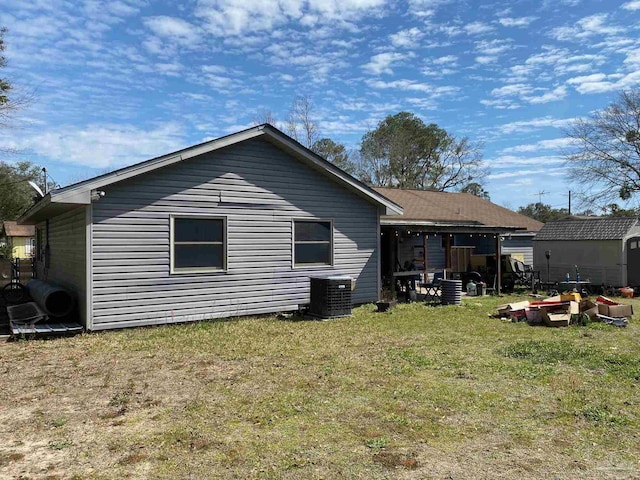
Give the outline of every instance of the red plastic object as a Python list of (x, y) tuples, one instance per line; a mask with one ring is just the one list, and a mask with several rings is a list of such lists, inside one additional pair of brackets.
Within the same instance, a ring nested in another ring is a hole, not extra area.
[(599, 296), (596, 300), (596, 304), (597, 303), (608, 305), (618, 305), (618, 302), (616, 302), (608, 298), (603, 296)]

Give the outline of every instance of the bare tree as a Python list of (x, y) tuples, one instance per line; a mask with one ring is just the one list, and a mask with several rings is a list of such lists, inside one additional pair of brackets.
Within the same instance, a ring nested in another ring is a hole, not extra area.
[(609, 202), (617, 198), (628, 200), (640, 193), (640, 89), (624, 91), (617, 96), (616, 100), (603, 110), (593, 113), (589, 118), (576, 120), (566, 132), (572, 143), (564, 153), (569, 174), (574, 181), (585, 188), (582, 197), (584, 203)]
[(279, 129), (278, 124), (275, 116), (271, 110), (266, 109), (262, 109), (255, 114), (252, 119), (252, 123), (255, 125), (269, 124)]
[(310, 149), (319, 136), (319, 128), (317, 123), (313, 118), (313, 104), (308, 96), (296, 96), (293, 101), (290, 109), (289, 116), (286, 123), (286, 130), (287, 134)]

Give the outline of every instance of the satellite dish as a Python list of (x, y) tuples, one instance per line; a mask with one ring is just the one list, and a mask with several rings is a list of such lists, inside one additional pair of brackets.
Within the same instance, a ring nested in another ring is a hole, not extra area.
[(36, 190), (36, 192), (41, 196), (39, 197), (44, 197), (44, 194), (38, 185), (34, 182), (30, 180), (28, 182), (31, 187)]

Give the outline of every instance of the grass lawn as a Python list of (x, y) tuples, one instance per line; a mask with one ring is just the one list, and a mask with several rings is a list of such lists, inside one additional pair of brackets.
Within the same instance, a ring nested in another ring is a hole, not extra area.
[(73, 338), (0, 344), (0, 478), (92, 479), (159, 478), (165, 479), (246, 478), (435, 478), (439, 479), (518, 478), (640, 478), (640, 328), (634, 320), (626, 330), (601, 324), (559, 329), (536, 327), (489, 318), (495, 306), (511, 298), (466, 299), (461, 307), (427, 307), (421, 304), (401, 305), (390, 313), (376, 314), (372, 305), (357, 308), (353, 317), (323, 322), (252, 318), (81, 335)]

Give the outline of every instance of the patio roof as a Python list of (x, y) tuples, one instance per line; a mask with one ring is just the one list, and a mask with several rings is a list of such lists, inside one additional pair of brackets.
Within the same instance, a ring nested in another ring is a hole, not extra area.
[(403, 214), (399, 216), (381, 216), (381, 226), (390, 226), (419, 228), (426, 231), (449, 232), (479, 232), (496, 233), (520, 231), (535, 232), (539, 231), (544, 224), (528, 217), (517, 213), (486, 200), (468, 193), (426, 191), (422, 190), (410, 190), (386, 188), (375, 188), (376, 191), (403, 207)]
[(35, 237), (35, 227), (32, 225), (19, 225), (14, 221), (4, 221), (3, 226), (6, 237)]

